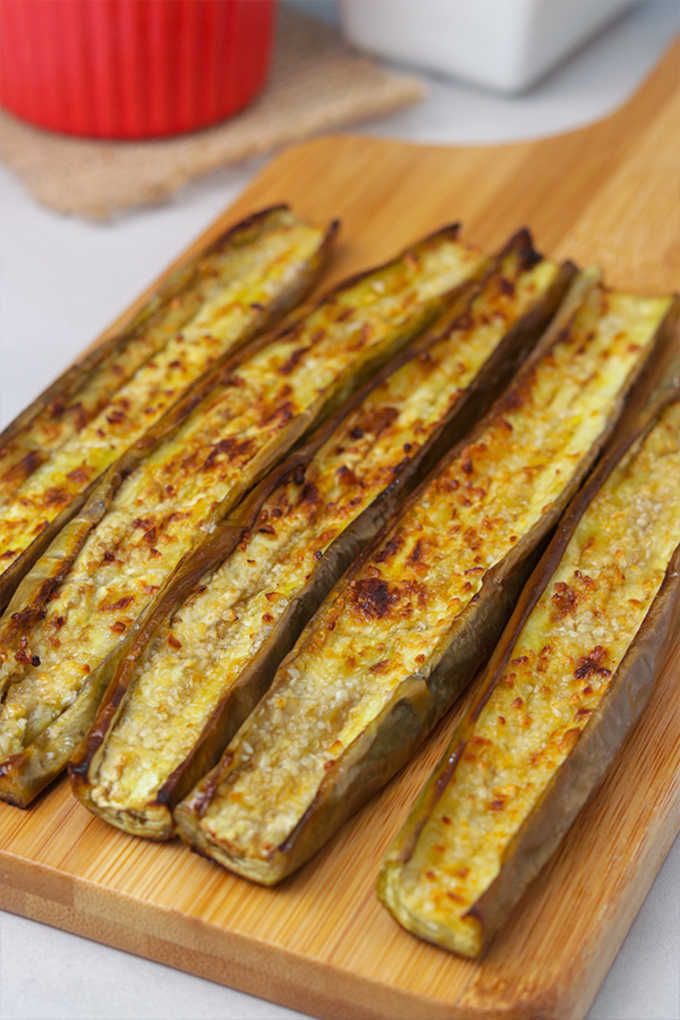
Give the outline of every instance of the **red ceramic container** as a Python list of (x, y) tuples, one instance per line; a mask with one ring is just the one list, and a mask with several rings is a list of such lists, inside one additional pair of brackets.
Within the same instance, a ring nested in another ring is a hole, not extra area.
[(51, 130), (92, 137), (130, 139), (169, 135), (202, 127), (226, 118), (242, 108), (263, 88), (270, 60), (275, 0), (0, 0), (0, 104), (16, 115)]

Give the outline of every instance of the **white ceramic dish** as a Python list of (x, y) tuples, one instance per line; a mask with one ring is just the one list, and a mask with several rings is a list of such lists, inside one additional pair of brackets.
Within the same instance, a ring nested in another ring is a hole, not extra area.
[(633, 4), (634, 0), (339, 0), (345, 36), (357, 47), (389, 58), (469, 80), (503, 92), (518, 92), (527, 88), (550, 70), (571, 51), (615, 16)]

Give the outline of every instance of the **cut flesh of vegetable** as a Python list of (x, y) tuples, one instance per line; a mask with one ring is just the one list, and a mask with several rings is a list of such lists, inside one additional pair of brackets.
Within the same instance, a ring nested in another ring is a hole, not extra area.
[(495, 643), (541, 544), (589, 469), (620, 415), (623, 399), (650, 354), (671, 305), (670, 299), (645, 299), (610, 291), (597, 284), (588, 287), (569, 323), (558, 322), (511, 389), (479, 427), (415, 493), (398, 521), (332, 592), (280, 668), (269, 691), (229, 745), (222, 761), (175, 811), (181, 835), (198, 848), (239, 873), (264, 883), (276, 882), (308, 858), (362, 802), (408, 760), (415, 747), (470, 680)]
[(76, 792), (90, 808), (126, 830), (160, 838), (172, 835), (172, 807), (213, 762), (265, 689), (277, 662), (293, 642), (300, 627), (362, 545), (375, 534), (422, 472), (423, 454), (443, 452), (481, 410), (550, 317), (566, 283), (564, 271), (535, 255), (524, 233), (511, 242), (498, 267), (443, 333), (438, 330), (384, 376), (341, 421), (321, 430), (328, 438), (304, 461), (300, 453), (293, 454), (294, 469), (281, 468), (282, 479), (275, 488), (265, 479), (266, 498), (256, 501), (257, 515), (248, 528), (232, 520), (225, 526), (232, 536), (215, 535), (215, 547), (229, 549), (220, 568), (203, 575), (188, 599), (158, 631), (146, 650), (110, 689), (88, 741), (84, 760), (74, 767)]
[[(529, 615), (503, 641), (503, 661), (492, 663), (477, 696), (384, 863), (380, 886), (382, 899), (400, 922), (418, 935), (467, 956), (477, 956), (560, 840), (599, 780), (648, 698), (657, 664), (678, 616), (678, 572), (670, 569), (680, 542), (680, 402), (667, 407), (654, 427), (629, 450), (587, 506), (560, 558), (551, 548), (536, 573), (542, 591)], [(649, 624), (654, 625), (654, 654), (636, 655), (635, 643), (650, 644)], [(661, 598), (668, 605), (672, 597), (677, 608), (661, 612)]]
[(192, 392), (105, 475), (80, 514), (67, 525), (21, 584), (0, 623), (0, 779), (0, 796), (22, 804), (28, 802), (64, 765), (91, 722), (104, 689), (139, 626), (140, 613), (148, 611), (184, 556), (199, 545), (251, 487), (292, 445), (440, 312), (451, 290), (478, 271), (482, 256), (456, 239), (456, 229), (445, 229), (417, 244), (391, 262), (335, 289), (295, 326), (273, 338), (254, 342)]

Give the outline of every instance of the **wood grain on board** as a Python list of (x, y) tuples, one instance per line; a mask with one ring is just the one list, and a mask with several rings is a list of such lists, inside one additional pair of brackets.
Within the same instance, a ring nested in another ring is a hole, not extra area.
[[(680, 707), (676, 695), (680, 650), (677, 646), (655, 689), (652, 702), (605, 782), (480, 965), (464, 961), (406, 935), (375, 900), (374, 885), (379, 859), (451, 731), (452, 717), (447, 718), (414, 762), (301, 872), (276, 890), (259, 889), (174, 844), (156, 845), (118, 833), (76, 804), (61, 781), (28, 813), (0, 805), (0, 906), (325, 1018), (341, 1020), (480, 1020), (485, 1017), (574, 1018), (584, 1015), (677, 832), (680, 815)], [(466, 235), (491, 250), (520, 225), (530, 224), (543, 251), (603, 266), (610, 283), (652, 293), (680, 287), (680, 39), (638, 93), (617, 113), (583, 130), (545, 140), (502, 146), (431, 148), (353, 136), (322, 138), (291, 149), (270, 163), (246, 192), (185, 255), (197, 250), (228, 223), (264, 204), (287, 199), (301, 215), (321, 220), (337, 214), (343, 219), (343, 238), (334, 267), (324, 283), (383, 258), (408, 241), (447, 220), (462, 219)]]

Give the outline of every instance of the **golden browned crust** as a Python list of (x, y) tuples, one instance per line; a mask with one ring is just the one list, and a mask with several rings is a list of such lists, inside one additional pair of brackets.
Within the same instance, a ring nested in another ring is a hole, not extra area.
[(125, 329), (79, 360), (29, 406), (0, 436), (0, 606), (5, 604), (19, 581), (58, 531), (79, 508), (104, 470), (142, 435), (203, 374), (281, 318), (313, 285), (326, 261), (338, 225), (332, 223), (325, 231), (305, 224), (283, 205), (251, 215), (223, 234), (210, 248), (174, 273)]
[[(662, 495), (677, 473), (680, 426), (680, 378), (673, 370), (677, 345), (655, 366), (653, 391), (631, 408), (600, 465), (570, 505), (550, 545), (527, 584), (480, 683), (479, 691), (385, 858), (379, 882), (379, 896), (401, 924), (419, 936), (466, 956), (479, 955), (559, 844), (584, 804), (596, 789), (645, 706), (680, 621), (680, 557), (677, 510)], [(475, 850), (475, 831), (483, 832), (484, 851)], [(532, 767), (523, 770), (527, 755)]]
[(401, 501), (425, 472), (479, 416), (547, 323), (574, 271), (568, 266), (560, 268), (537, 257), (526, 232), (521, 232), (498, 254), (485, 278), (450, 309), (429, 333), (392, 361), (347, 406), (267, 479), (205, 545), (191, 575), (198, 583), (184, 604), (175, 590), (168, 593), (167, 604), (178, 612), (166, 622), (157, 614), (139, 643), (133, 659), (124, 663), (106, 695), (96, 722), (71, 769), (75, 792), (91, 810), (128, 832), (167, 839), (173, 832), (172, 809), (208, 769), (268, 686), (276, 667), (319, 602), (362, 547), (393, 515)]
[(478, 272), (483, 259), (477, 251), (457, 240), (457, 229), (447, 228), (411, 247), (384, 266), (333, 290), (284, 331), (257, 339), (207, 375), (106, 473), (79, 515), (70, 522), (18, 588), (0, 624), (0, 796), (25, 804), (63, 767), (93, 719), (101, 695), (167, 582), (171, 583), (182, 559), (200, 545), (260, 478), (316, 424), (327, 417), (382, 364), (434, 319), (460, 285)]
[[(607, 291), (587, 274), (512, 386), (468, 439), (460, 443), (408, 501), (396, 524), (370, 548), (329, 596), (277, 673), (272, 686), (226, 750), (222, 761), (175, 810), (179, 833), (195, 847), (236, 872), (266, 884), (277, 882), (311, 856), (345, 819), (407, 761), (418, 743), (471, 679), (490, 652), (545, 539), (588, 472), (619, 419), (625, 399), (656, 346), (671, 300), (649, 301)], [(620, 328), (623, 313), (629, 316), (630, 330)]]

